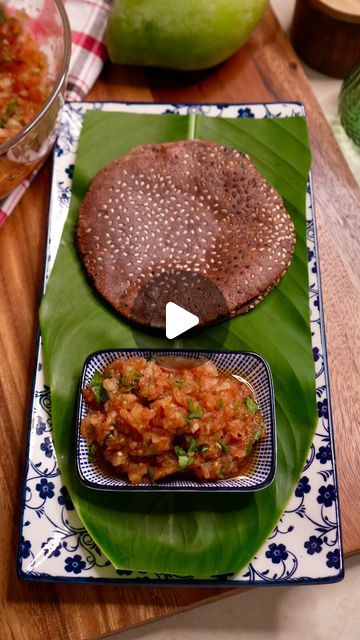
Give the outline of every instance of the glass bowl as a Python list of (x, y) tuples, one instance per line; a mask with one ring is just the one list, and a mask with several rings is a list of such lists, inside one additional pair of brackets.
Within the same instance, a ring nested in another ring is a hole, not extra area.
[(0, 198), (6, 196), (44, 160), (52, 147), (55, 140), (59, 112), (64, 102), (65, 83), (71, 54), (71, 32), (67, 15), (61, 0), (2, 0), (2, 4), (10, 14), (20, 10), (26, 14), (24, 25), (32, 34), (40, 50), (46, 55), (48, 66), (49, 93), (42, 107), (26, 125), (19, 131), (0, 145)]

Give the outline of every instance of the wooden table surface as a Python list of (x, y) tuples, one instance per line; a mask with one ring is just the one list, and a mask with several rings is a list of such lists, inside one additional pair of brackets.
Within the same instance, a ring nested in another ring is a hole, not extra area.
[[(195, 74), (184, 74), (107, 66), (88, 99), (140, 101), (237, 102), (289, 100), (302, 101), (306, 106), (311, 142), (327, 338), (345, 553), (352, 554), (360, 550), (360, 434), (358, 429), (360, 340), (359, 259), (359, 189), (337, 145), (293, 51), (270, 9), (250, 40), (234, 57), (216, 69)], [(159, 588), (45, 584), (20, 582), (16, 575), (16, 552), (27, 425), (35, 352), (35, 338), (38, 326), (38, 309), (49, 197), (50, 160), (0, 232), (0, 293), (1, 345), (0, 376), (1, 448), (0, 493), (2, 522), (0, 540), (0, 636), (2, 640), (34, 640), (87, 639), (167, 615), (236, 593), (240, 589), (208, 588)]]

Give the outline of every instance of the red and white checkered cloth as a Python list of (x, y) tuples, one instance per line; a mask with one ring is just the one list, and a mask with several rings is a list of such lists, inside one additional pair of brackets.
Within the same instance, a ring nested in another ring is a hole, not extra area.
[[(108, 16), (112, 2), (112, 0), (63, 0), (68, 15), (72, 33), (72, 50), (65, 97), (68, 100), (81, 100), (88, 92), (99, 75), (106, 57), (106, 49), (103, 42)], [(6, 221), (36, 175), (37, 169), (29, 178), (25, 180), (5, 198), (0, 203), (0, 227)]]

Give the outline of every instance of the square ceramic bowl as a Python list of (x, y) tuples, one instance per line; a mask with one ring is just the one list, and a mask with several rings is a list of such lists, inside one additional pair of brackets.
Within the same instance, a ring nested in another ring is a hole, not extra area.
[[(112, 491), (230, 491), (244, 492), (262, 489), (269, 485), (274, 477), (276, 465), (276, 427), (273, 386), (271, 372), (268, 364), (262, 356), (251, 352), (229, 351), (178, 350), (158, 349), (120, 349), (102, 351), (91, 354), (85, 362), (80, 382), (77, 415), (76, 452), (77, 471), (81, 482), (89, 488)], [(104, 470), (99, 462), (89, 459), (89, 446), (80, 433), (80, 424), (87, 411), (87, 406), (81, 392), (90, 382), (96, 370), (101, 371), (114, 360), (120, 358), (129, 358), (134, 356), (148, 358), (152, 356), (178, 356), (191, 359), (204, 358), (214, 363), (220, 371), (241, 376), (251, 384), (258, 405), (266, 422), (267, 431), (265, 439), (259, 441), (244, 468), (243, 475), (223, 480), (205, 481), (177, 476), (151, 484), (144, 483), (133, 485), (110, 468)]]

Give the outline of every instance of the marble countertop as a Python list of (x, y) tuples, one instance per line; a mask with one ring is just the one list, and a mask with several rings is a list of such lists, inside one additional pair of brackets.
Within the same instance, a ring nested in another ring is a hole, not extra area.
[(342, 582), (331, 585), (288, 587), (262, 587), (186, 612), (112, 636), (112, 640), (194, 640), (271, 640), (355, 640), (359, 639), (360, 619), (360, 556), (346, 560), (346, 577)]

